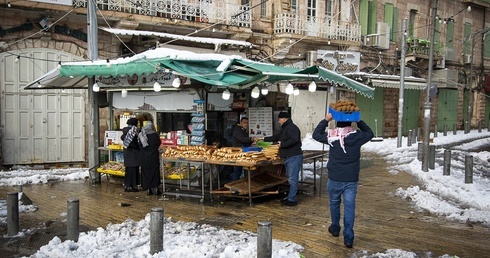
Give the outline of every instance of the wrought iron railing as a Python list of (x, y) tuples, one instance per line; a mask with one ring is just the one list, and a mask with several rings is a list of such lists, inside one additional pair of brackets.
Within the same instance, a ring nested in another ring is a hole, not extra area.
[[(159, 17), (171, 19), (175, 19), (209, 23), (219, 23), (223, 24), (250, 28), (252, 20), (251, 9), (249, 5), (239, 5), (227, 3), (223, 1), (207, 1), (203, 0), (193, 3), (177, 0), (97, 0), (97, 8), (101, 10), (105, 10)], [(87, 0), (74, 0), (73, 5), (77, 7), (87, 7)]]
[(281, 13), (274, 16), (274, 33), (277, 34), (287, 33), (318, 37), (335, 40), (354, 41), (358, 42), (361, 41), (361, 28), (359, 24), (347, 22), (339, 22), (325, 18), (299, 15), (295, 13)]

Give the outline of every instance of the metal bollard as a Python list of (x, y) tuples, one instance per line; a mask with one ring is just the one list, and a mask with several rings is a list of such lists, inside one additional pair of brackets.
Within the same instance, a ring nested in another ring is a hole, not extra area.
[(412, 129), (412, 144), (415, 144), (417, 141), (417, 131), (416, 129)]
[(16, 192), (8, 192), (7, 195), (7, 226), (8, 236), (14, 236), (18, 234), (19, 230), (19, 200), (18, 193)]
[(417, 128), (417, 136), (416, 134), (417, 141), (421, 141), (421, 137), (420, 139), (421, 135), (421, 128), (419, 128), (421, 127)]
[(444, 152), (444, 160), (443, 171), (443, 175), (446, 176), (450, 175), (451, 157), (451, 150), (446, 149)]
[(410, 147), (412, 143), (412, 130), (409, 130), (407, 140), (407, 146), (408, 146)]
[(479, 121), (478, 126), (478, 132), (481, 133), (482, 131), (482, 121)]
[(150, 220), (150, 254), (154, 255), (155, 254), (160, 252), (163, 251), (164, 221), (164, 213), (163, 208), (153, 208), (151, 209)]
[(438, 136), (438, 125), (436, 124), (434, 128), (434, 138)]
[(429, 145), (429, 161), (428, 165), (429, 169), (434, 169), (435, 167), (435, 158), (436, 146), (434, 145)]
[(420, 142), (419, 141), (418, 146), (417, 159), (420, 161), (422, 161), (424, 153), (423, 152), (424, 146), (423, 148), (423, 144), (424, 143)]
[(22, 193), (23, 192), (22, 187), (23, 187), (22, 184), (19, 184), (19, 193)]
[(467, 134), (468, 134), (470, 130), (469, 129), (469, 122), (467, 121), (465, 121), (464, 128), (464, 133)]
[(473, 156), (471, 155), (466, 155), (465, 158), (465, 183), (473, 183)]
[(453, 135), (457, 135), (457, 128), (456, 124), (453, 124)]
[(261, 221), (263, 222), (258, 222), (257, 243), (257, 258), (271, 258), (272, 256), (272, 222), (266, 221)]
[(67, 239), (72, 241), (77, 242), (79, 237), (79, 199), (75, 198), (69, 198), (67, 201)]
[(443, 132), (443, 136), (447, 136), (447, 132), (448, 128), (447, 124), (444, 124)]

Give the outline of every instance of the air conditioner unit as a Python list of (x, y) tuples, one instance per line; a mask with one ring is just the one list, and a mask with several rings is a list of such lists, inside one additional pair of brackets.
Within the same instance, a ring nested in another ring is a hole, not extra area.
[(383, 49), (385, 50), (389, 49), (390, 43), (390, 28), (388, 24), (386, 23), (378, 22), (377, 25), (377, 33), (375, 34), (370, 34), (365, 36), (365, 45), (375, 47), (379, 49)]
[(386, 23), (381, 22), (377, 22), (377, 34), (379, 35), (378, 42), (378, 47), (381, 49), (389, 49), (390, 39), (390, 26)]
[(442, 59), (437, 61), (436, 65), (435, 66), (436, 68), (443, 69), (445, 68), (445, 64), (446, 58), (445, 56), (442, 56)]
[(464, 54), (463, 59), (463, 63), (466, 64), (471, 64), (472, 60), (472, 56), (469, 54)]

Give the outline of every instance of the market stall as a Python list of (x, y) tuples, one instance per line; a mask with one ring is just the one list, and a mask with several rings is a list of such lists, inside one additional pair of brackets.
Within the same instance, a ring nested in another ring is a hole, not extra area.
[[(253, 198), (269, 194), (277, 194), (277, 192), (266, 192), (262, 191), (277, 185), (287, 183), (287, 178), (281, 175), (282, 167), (282, 160), (278, 158), (278, 145), (272, 145), (264, 149), (258, 148), (251, 149), (247, 148), (228, 147), (218, 148), (215, 146), (183, 146), (169, 147), (162, 155), (162, 168), (163, 178), (168, 180), (170, 176), (178, 177), (180, 185), (175, 191), (169, 190), (166, 186), (165, 180), (163, 184), (163, 195), (170, 195), (204, 198), (205, 188), (204, 176), (207, 172), (209, 176), (210, 198), (214, 194), (234, 195), (233, 196), (248, 198), (251, 204)], [(224, 185), (224, 189), (218, 182), (218, 188), (213, 190), (213, 181), (217, 175), (212, 173), (210, 167), (215, 165), (232, 166), (239, 166), (244, 167), (247, 172), (247, 177)], [(191, 174), (189, 169), (191, 163), (200, 163), (200, 167), (197, 178), (201, 180), (200, 185), (197, 189), (202, 194), (188, 194), (182, 192), (186, 190), (191, 190), (191, 185), (189, 179)], [(165, 164), (169, 162), (189, 164), (186, 170), (180, 170), (176, 173), (171, 173), (165, 172), (170, 167)], [(277, 171), (263, 170), (267, 166), (274, 166)], [(182, 180), (186, 180), (187, 186), (182, 186)]]

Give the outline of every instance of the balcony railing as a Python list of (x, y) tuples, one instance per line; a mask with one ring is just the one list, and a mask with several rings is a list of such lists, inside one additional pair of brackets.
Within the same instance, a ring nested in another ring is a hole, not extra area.
[(318, 37), (335, 40), (353, 41), (360, 42), (361, 40), (361, 28), (359, 24), (346, 22), (340, 22), (319, 17), (305, 16), (298, 15), (294, 13), (281, 13), (274, 16), (274, 33), (277, 34), (289, 33), (294, 34), (298, 34), (308, 36)]
[[(413, 54), (424, 55), (429, 55), (430, 47), (430, 41), (426, 39), (420, 38), (409, 38), (411, 37), (407, 38), (407, 42), (408, 54), (413, 53)], [(439, 56), (443, 55), (444, 45), (443, 43), (439, 42), (434, 42), (434, 45), (433, 52), (435, 56)]]
[[(171, 19), (176, 19), (209, 23), (216, 23), (251, 28), (251, 8), (247, 5), (238, 5), (222, 2), (224, 1), (200, 1), (197, 3), (191, 3), (178, 0), (97, 0), (97, 6), (99, 10), (105, 10), (159, 17)], [(87, 0), (74, 0), (73, 5), (77, 7), (87, 7)]]

